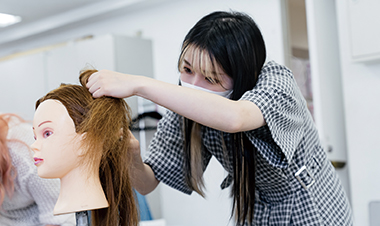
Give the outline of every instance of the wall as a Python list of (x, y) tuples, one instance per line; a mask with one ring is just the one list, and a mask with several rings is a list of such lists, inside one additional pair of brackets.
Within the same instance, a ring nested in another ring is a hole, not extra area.
[[(339, 41), (343, 88), (344, 108), (346, 119), (346, 131), (348, 154), (351, 194), (352, 203), (356, 225), (370, 225), (369, 216), (369, 204), (373, 201), (380, 202), (380, 182), (379, 177), (380, 167), (379, 163), (380, 155), (380, 106), (379, 102), (380, 92), (380, 61), (357, 63), (352, 60), (351, 42), (349, 29), (350, 25), (349, 20), (348, 1), (341, 1), (336, 1), (338, 19)], [(375, 39), (376, 43), (379, 43), (379, 39)], [(366, 26), (369, 30), (374, 28)], [(377, 210), (377, 215), (379, 214), (379, 210)]]
[[(89, 21), (59, 28), (49, 32), (11, 43), (0, 49), (0, 56), (15, 50), (25, 50), (61, 42), (91, 34), (96, 35), (111, 33), (133, 36), (140, 35), (153, 41), (154, 74), (157, 79), (172, 83), (177, 83), (178, 79), (176, 64), (182, 39), (190, 27), (204, 15), (214, 10), (226, 10), (231, 9), (244, 11), (253, 16), (262, 30), (267, 44), (270, 57), (281, 63), (285, 62), (284, 53), (281, 13), (281, 0), (250, 0), (229, 1), (225, 0), (191, 1), (175, 0), (171, 1), (161, 1), (160, 5), (153, 5), (140, 9), (126, 12), (123, 16), (100, 18), (94, 22)], [(379, 62), (356, 63), (352, 61), (349, 33), (349, 19), (347, 1), (336, 1), (337, 8), (341, 72), (345, 115), (346, 132), (351, 193), (351, 197), (356, 225), (369, 225), (369, 202), (380, 200), (380, 179), (378, 181), (380, 152), (379, 136), (380, 132), (380, 107), (378, 99), (380, 95), (380, 66)], [(220, 191), (218, 187), (221, 179), (225, 174), (218, 163), (213, 161), (210, 166), (216, 173), (209, 170), (206, 173), (206, 181), (209, 191), (208, 202), (198, 197), (189, 197), (160, 184), (159, 196), (164, 204), (159, 215), (167, 219), (168, 226), (181, 225), (228, 225), (228, 221), (230, 208), (227, 191)], [(38, 75), (26, 74), (22, 81), (32, 82)], [(7, 95), (12, 96), (12, 90), (1, 90), (1, 95)], [(5, 76), (0, 74), (3, 83)], [(7, 109), (0, 109), (3, 113)]]
[[(66, 41), (87, 35), (100, 35), (109, 33), (122, 34), (133, 36), (140, 35), (153, 41), (154, 74), (157, 79), (172, 83), (177, 83), (178, 79), (176, 64), (182, 40), (189, 28), (204, 15), (214, 10), (226, 10), (231, 9), (244, 11), (253, 16), (262, 30), (267, 44), (270, 57), (281, 63), (285, 62), (284, 53), (281, 13), (281, 0), (241, 0), (237, 1), (217, 0), (202, 1), (198, 0), (188, 1), (178, 0), (174, 1), (161, 1), (160, 5), (148, 6), (142, 9), (127, 12), (122, 16), (117, 16), (79, 23), (54, 30), (46, 33), (10, 43), (0, 49), (0, 56), (15, 50), (25, 50)], [(380, 106), (377, 99), (380, 95), (380, 66), (379, 62), (354, 63), (351, 58), (351, 45), (349, 35), (349, 18), (347, 1), (338, 0), (337, 5), (340, 57), (348, 155), (351, 193), (351, 197), (356, 225), (369, 225), (369, 202), (380, 200), (380, 180), (378, 180), (380, 152), (379, 136), (380, 132)], [(228, 198), (228, 191), (220, 191), (218, 185), (225, 174), (218, 163), (213, 161), (205, 175), (209, 193), (207, 202), (199, 197), (189, 197), (161, 184), (158, 196), (164, 204), (158, 213), (160, 217), (166, 218), (169, 226), (180, 225), (228, 225), (230, 206)], [(25, 78), (19, 79), (31, 84), (39, 76), (25, 71)], [(16, 90), (1, 90), (1, 95), (7, 95), (11, 98)], [(2, 82), (6, 82), (6, 75), (0, 74)], [(23, 103), (17, 100), (18, 105)], [(3, 112), (8, 110), (0, 109)], [(16, 69), (22, 70), (22, 67)]]
[[(189, 29), (203, 16), (215, 10), (232, 10), (243, 11), (251, 15), (257, 22), (263, 33), (267, 46), (269, 58), (284, 64), (284, 46), (281, 13), (281, 0), (241, 0), (237, 1), (219, 0), (211, 0), (205, 1), (201, 0), (185, 1), (175, 0), (177, 1), (161, 1), (161, 5), (154, 5), (133, 11), (127, 11), (125, 15), (106, 18), (100, 18), (93, 21), (86, 21), (56, 29), (48, 32), (11, 43), (0, 50), (0, 57), (3, 53), (12, 51), (12, 48), (19, 50), (25, 50), (66, 41), (88, 35), (99, 35), (111, 33), (133, 36), (140, 35), (145, 38), (153, 41), (154, 75), (157, 79), (171, 83), (178, 83), (178, 75), (176, 64), (182, 40)], [(221, 225), (234, 225), (230, 221), (231, 201), (229, 197), (229, 190), (221, 191), (219, 185), (226, 175), (220, 164), (212, 160), (205, 174), (207, 190), (207, 201), (194, 194), (190, 197), (180, 193), (164, 185), (160, 185), (156, 194), (163, 204), (159, 210), (155, 210), (156, 217), (162, 217), (166, 219), (168, 226)], [(1, 94), (7, 93), (11, 96), (11, 91), (2, 90)], [(25, 76), (36, 76), (29, 74)], [(7, 109), (0, 109), (1, 112)]]

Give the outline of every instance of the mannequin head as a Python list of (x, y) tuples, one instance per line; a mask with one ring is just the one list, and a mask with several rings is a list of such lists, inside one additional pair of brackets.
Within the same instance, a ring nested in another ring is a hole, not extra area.
[(101, 209), (92, 211), (92, 225), (104, 225), (108, 226), (119, 225), (138, 225), (138, 216), (133, 192), (129, 177), (129, 136), (130, 110), (124, 99), (104, 97), (94, 99), (86, 87), (87, 79), (97, 70), (87, 70), (80, 74), (79, 79), (82, 85), (73, 85), (63, 84), (58, 88), (51, 91), (36, 102), (36, 110), (33, 125), (37, 141), (31, 146), (35, 152), (35, 163), (38, 167), (38, 173), (41, 177), (50, 178), (60, 178), (78, 166), (86, 172), (95, 172), (100, 180), (101, 185), (109, 204), (109, 208)]
[(70, 117), (64, 105), (58, 101), (53, 99), (49, 99), (42, 102), (36, 111), (34, 116), (33, 125), (34, 134), (36, 141), (32, 146), (35, 151), (34, 160), (35, 160), (35, 164), (38, 168), (38, 175), (43, 178), (62, 178), (75, 168), (79, 166), (82, 158), (80, 155), (80, 145), (82, 136), (76, 133), (74, 122)]

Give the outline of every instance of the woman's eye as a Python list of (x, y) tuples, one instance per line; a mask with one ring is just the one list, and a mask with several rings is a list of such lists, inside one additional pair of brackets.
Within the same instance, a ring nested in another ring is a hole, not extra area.
[(193, 73), (192, 72), (190, 68), (186, 67), (184, 67), (184, 71), (189, 74)]
[(52, 132), (50, 131), (46, 131), (43, 133), (43, 137), (46, 138), (50, 136), (51, 134), (52, 136)]
[(210, 77), (205, 77), (205, 80), (212, 84), (219, 84), (219, 81)]

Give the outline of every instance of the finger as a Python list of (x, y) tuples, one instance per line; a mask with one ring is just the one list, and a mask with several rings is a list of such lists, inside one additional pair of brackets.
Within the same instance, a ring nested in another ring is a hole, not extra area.
[(97, 76), (98, 78), (99, 74), (100, 73), (96, 72), (94, 73), (89, 77), (87, 82), (86, 87), (89, 88), (97, 81)]
[(100, 88), (99, 88), (95, 90), (92, 94), (94, 98), (98, 98), (102, 96), (103, 96), (103, 95)]
[(88, 87), (89, 92), (93, 94), (95, 94), (93, 93), (100, 89), (100, 87), (95, 84), (91, 85), (93, 86)]
[[(86, 86), (87, 86), (88, 89), (90, 93), (94, 94), (94, 92), (95, 92), (101, 88), (101, 85), (99, 81), (98, 81), (99, 79), (97, 77), (99, 75), (95, 75), (96, 77), (93, 77), (90, 82), (90, 79), (89, 81)], [(93, 76), (94, 74), (95, 74), (94, 72)]]

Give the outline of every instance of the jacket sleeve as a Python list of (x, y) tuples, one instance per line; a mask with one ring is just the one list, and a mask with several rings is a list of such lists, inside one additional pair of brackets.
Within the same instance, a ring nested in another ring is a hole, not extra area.
[(283, 66), (277, 64), (269, 61), (268, 65), (263, 68), (258, 81), (254, 89), (247, 92), (242, 96), (241, 100), (247, 100), (251, 101), (257, 105), (261, 111), (266, 122), (266, 126), (251, 131), (245, 133), (267, 161), (274, 166), (283, 168), (287, 167), (293, 156), (295, 151), (304, 135), (303, 126), (304, 128), (305, 118), (310, 116), (306, 106), (306, 102), (302, 95), (290, 70)]

